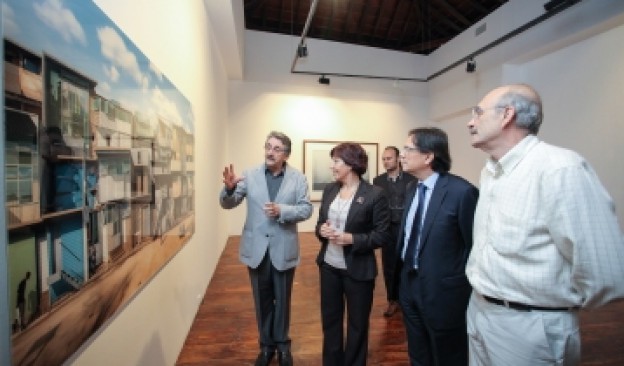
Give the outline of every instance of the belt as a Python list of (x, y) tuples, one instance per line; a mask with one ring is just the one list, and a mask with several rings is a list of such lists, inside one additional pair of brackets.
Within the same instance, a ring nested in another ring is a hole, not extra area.
[(578, 309), (577, 307), (546, 307), (529, 305), (493, 298), (489, 296), (483, 295), (483, 298), (490, 303), (505, 307), (511, 309), (522, 311), (572, 311)]

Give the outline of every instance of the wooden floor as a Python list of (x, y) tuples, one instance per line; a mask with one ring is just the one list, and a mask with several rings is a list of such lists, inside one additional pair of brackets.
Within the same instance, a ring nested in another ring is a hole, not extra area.
[[(180, 366), (198, 365), (227, 366), (252, 365), (258, 352), (257, 333), (252, 296), (246, 267), (238, 261), (238, 251), (239, 237), (232, 237), (228, 241), (176, 364)], [(318, 251), (318, 242), (312, 233), (301, 233), (302, 261), (296, 271), (292, 301), (291, 337), (294, 362), (297, 366), (321, 366), (321, 344), (322, 338), (320, 320), (318, 278), (318, 269), (314, 260)], [(583, 345), (583, 365), (624, 365), (624, 302), (619, 302), (591, 312), (581, 312), (581, 330)], [(372, 313), (368, 360), (370, 365), (398, 366), (408, 365), (405, 334), (400, 313), (389, 319), (382, 316), (386, 304), (384, 287), (381, 274), (377, 279)]]

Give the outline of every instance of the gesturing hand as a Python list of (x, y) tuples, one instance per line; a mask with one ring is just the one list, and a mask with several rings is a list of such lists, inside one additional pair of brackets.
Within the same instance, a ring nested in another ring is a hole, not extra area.
[(234, 171), (234, 169), (233, 164), (230, 164), (229, 167), (226, 166), (223, 171), (223, 182), (228, 190), (232, 190), (236, 187), (237, 183), (243, 179), (242, 177), (237, 177)]

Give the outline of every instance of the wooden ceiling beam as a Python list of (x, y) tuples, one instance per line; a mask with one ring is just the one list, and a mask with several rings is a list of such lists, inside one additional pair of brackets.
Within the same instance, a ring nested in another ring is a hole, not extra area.
[[(480, 1), (469, 1), (471, 7), (478, 10), (481, 14), (486, 14), (490, 13), (491, 10), (489, 10), (485, 7), (483, 5), (482, 6)], [(508, 1), (509, 0), (502, 0), (498, 2), (501, 3), (501, 4)]]
[[(280, 0), (280, 3), (278, 11), (278, 23), (277, 28), (278, 26), (278, 31), (283, 32), (282, 26), (283, 24), (282, 18), (284, 13), (284, 0)], [(292, 22), (287, 22), (290, 24), (292, 24)]]
[(396, 44), (397, 49), (402, 49), (403, 42), (407, 33), (408, 33), (410, 21), (414, 13), (420, 9), (417, 8), (413, 11), (415, 2), (410, 0), (409, 4), (409, 8), (408, 9), (406, 18), (403, 24), (403, 28), (402, 33), (398, 40)]
[(342, 29), (340, 33), (340, 38), (343, 39), (347, 38), (347, 30), (349, 22), (349, 20), (351, 16), (352, 6), (352, 2), (351, 0), (347, 0), (347, 9), (346, 11), (344, 23)]
[[(441, 22), (441, 23), (445, 24), (456, 32), (461, 33), (465, 28), (452, 21), (433, 6), (430, 6), (431, 17), (437, 21)], [(448, 34), (448, 32), (445, 33)]]
[(391, 30), (394, 25), (396, 21), (397, 15), (402, 1), (400, 0), (396, 0), (390, 20), (385, 33), (384, 38), (383, 36), (384, 43), (388, 43)]
[(324, 39), (332, 39), (333, 27), (334, 26), (332, 26), (335, 13), (334, 9), (336, 2), (332, 1), (331, 0), (330, 5), (329, 16), (328, 16), (324, 26), (323, 35)]
[(362, 27), (362, 23), (364, 18), (367, 11), (368, 6), (369, 2), (365, 1), (361, 11), (360, 17), (357, 24), (356, 33), (357, 33), (356, 44), (362, 44), (362, 30), (361, 32)]
[(447, 10), (450, 14), (463, 24), (466, 28), (471, 26), (472, 23), (453, 6), (450, 4), (445, 0), (438, 0), (437, 3), (441, 4), (443, 8)]
[(388, 0), (385, 1), (387, 2), (378, 2), (379, 5), (376, 13), (374, 22), (369, 35), (368, 36), (369, 42), (374, 42), (379, 26), (381, 20), (384, 7), (383, 3), (387, 3)]
[[(509, 0), (349, 0), (331, 1), (325, 0), (319, 4), (319, 9), (308, 29), (311, 38), (315, 38), (400, 51), (410, 52), (429, 53), (442, 42), (454, 37)], [(244, 0), (245, 24), (247, 29), (293, 35), (302, 32), (307, 13), (306, 4), (312, 0)]]

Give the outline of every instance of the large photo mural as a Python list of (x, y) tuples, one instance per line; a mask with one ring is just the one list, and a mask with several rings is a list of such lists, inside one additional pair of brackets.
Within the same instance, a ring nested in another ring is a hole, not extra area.
[(190, 103), (158, 69), (91, 0), (2, 0), (4, 62), (4, 147), (5, 167), (4, 198), (7, 221), (8, 297), (12, 322), (12, 365), (60, 365), (75, 352), (177, 253), (194, 233), (194, 119)]

